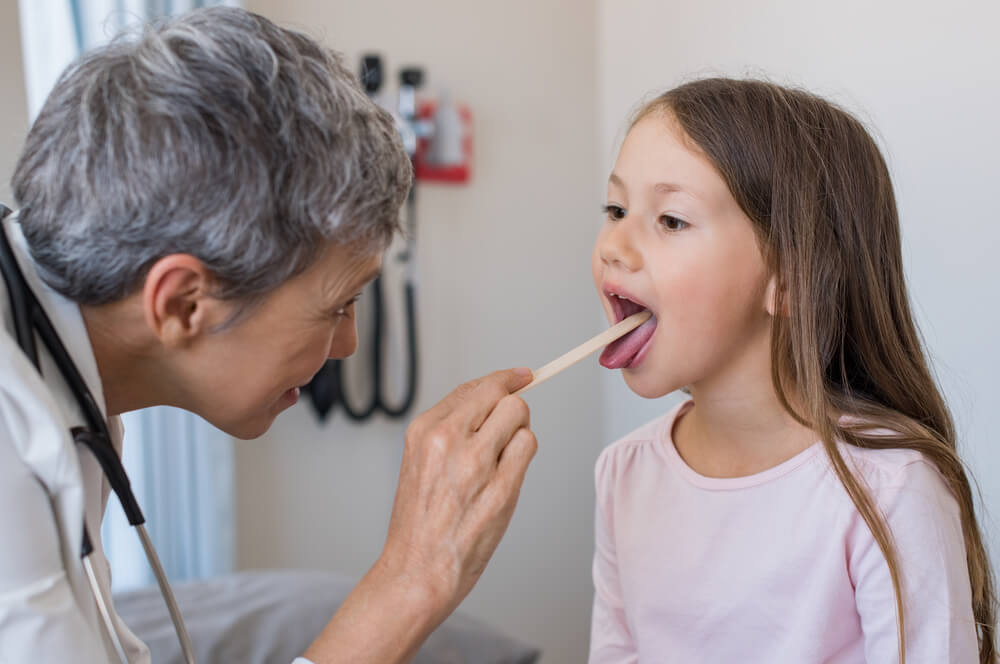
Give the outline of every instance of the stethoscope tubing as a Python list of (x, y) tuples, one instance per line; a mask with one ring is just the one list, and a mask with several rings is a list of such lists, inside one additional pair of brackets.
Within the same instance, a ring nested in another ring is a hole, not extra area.
[(128, 658), (117, 632), (114, 628), (109, 608), (103, 595), (99, 589), (100, 587), (93, 566), (91, 559), (90, 552), (82, 556), (82, 562), (102, 620), (103, 630), (113, 645), (121, 662), (128, 664)]
[(373, 318), (373, 336), (369, 359), (372, 370), (373, 388), (367, 404), (361, 407), (354, 407), (346, 396), (343, 361), (337, 359), (333, 363), (333, 373), (335, 401), (339, 401), (349, 419), (361, 421), (371, 417), (377, 410), (392, 418), (400, 418), (408, 412), (415, 401), (418, 370), (417, 345), (415, 317), (415, 288), (409, 280), (405, 285), (405, 295), (407, 330), (407, 384), (401, 403), (393, 405), (383, 395), (382, 383), (384, 343), (383, 327), (384, 305), (381, 278), (377, 278), (372, 285), (374, 305)]
[(192, 644), (174, 595), (156, 550), (149, 536), (144, 524), (139, 524), (135, 527), (149, 563), (153, 571), (163, 597), (167, 606), (170, 617), (181, 646), (182, 652), (187, 664), (195, 664), (195, 659)]

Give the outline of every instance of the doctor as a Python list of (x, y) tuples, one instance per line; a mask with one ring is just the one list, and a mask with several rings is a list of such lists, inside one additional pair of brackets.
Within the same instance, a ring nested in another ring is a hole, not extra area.
[[(314, 41), (243, 10), (217, 8), (196, 12), (85, 55), (61, 78), (31, 129), (12, 181), (18, 208), (1, 226), (17, 265), (90, 391), (117, 454), (123, 444), (119, 413), (159, 404), (186, 408), (238, 438), (263, 434), (327, 359), (349, 356), (355, 349), (354, 297), (379, 270), (382, 253), (397, 230), (398, 211), (411, 184), (410, 166), (389, 116), (369, 101), (338, 57)], [(528, 465), (537, 448), (525, 403), (511, 393), (531, 380), (528, 370), (509, 370), (465, 384), (413, 421), (407, 432), (398, 489), (384, 550), (300, 662), (404, 662), (472, 589), (508, 525)], [(99, 593), (109, 598), (109, 572), (98, 535), (109, 488), (95, 457), (70, 434), (71, 428), (87, 424), (86, 414), (44, 344), (39, 343), (39, 372), (18, 340), (9, 282), (0, 284), (0, 662), (117, 662), (119, 646), (130, 662), (148, 662), (148, 651), (113, 612), (103, 620), (80, 554), (84, 527), (92, 540), (91, 562)]]

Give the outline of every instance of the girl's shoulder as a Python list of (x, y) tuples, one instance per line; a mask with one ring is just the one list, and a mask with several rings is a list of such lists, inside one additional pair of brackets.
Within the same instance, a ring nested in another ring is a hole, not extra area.
[(595, 471), (598, 487), (608, 480), (612, 480), (640, 468), (647, 472), (666, 461), (664, 447), (665, 441), (669, 441), (669, 433), (677, 416), (693, 402), (687, 401), (677, 405), (666, 413), (657, 417), (608, 445), (600, 454), (595, 465)]
[(859, 475), (873, 488), (897, 485), (905, 482), (907, 478), (923, 478), (928, 471), (937, 472), (936, 466), (931, 459), (918, 450), (906, 447), (893, 445), (893, 441), (899, 437), (899, 432), (881, 425), (870, 423), (869, 427), (862, 418), (850, 415), (846, 415), (841, 418), (841, 424), (856, 426), (860, 424), (865, 427), (860, 433), (871, 442), (871, 446), (859, 446), (840, 441), (837, 446), (845, 460), (851, 465), (853, 471)]
[[(952, 490), (933, 459), (916, 449), (891, 446), (898, 432), (882, 427), (873, 427), (863, 432), (872, 438), (872, 446), (864, 447), (838, 441), (838, 450), (854, 476), (859, 479), (884, 512), (908, 505), (914, 509), (925, 510), (931, 505), (949, 512), (957, 508)], [(830, 475), (834, 474), (832, 463), (827, 459)]]
[(867, 489), (880, 501), (890, 500), (894, 501), (906, 496), (937, 500), (948, 500), (951, 496), (947, 484), (934, 462), (920, 451), (902, 448), (864, 448), (844, 443), (838, 445), (843, 457), (857, 477), (862, 480)]

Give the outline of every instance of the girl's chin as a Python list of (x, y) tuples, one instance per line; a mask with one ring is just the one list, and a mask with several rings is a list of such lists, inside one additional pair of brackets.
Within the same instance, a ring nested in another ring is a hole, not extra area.
[(676, 390), (683, 386), (673, 386), (662, 381), (662, 377), (647, 376), (637, 375), (637, 372), (626, 369), (622, 371), (627, 386), (637, 395), (643, 398), (650, 399), (656, 399), (667, 395)]

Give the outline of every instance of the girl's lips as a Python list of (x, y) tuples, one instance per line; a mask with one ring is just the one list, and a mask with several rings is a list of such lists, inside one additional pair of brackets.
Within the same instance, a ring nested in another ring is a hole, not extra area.
[(629, 316), (648, 309), (652, 315), (648, 320), (630, 333), (608, 345), (603, 352), (599, 360), (601, 365), (613, 369), (635, 368), (639, 365), (648, 352), (657, 326), (656, 314), (631, 292), (614, 284), (604, 282), (601, 289), (610, 306), (616, 323)]
[[(605, 284), (602, 289), (603, 294), (609, 303), (615, 318), (614, 323), (618, 322), (631, 315), (650, 308), (643, 302), (631, 293), (620, 287), (608, 284)], [(655, 311), (652, 312), (655, 318)]]

